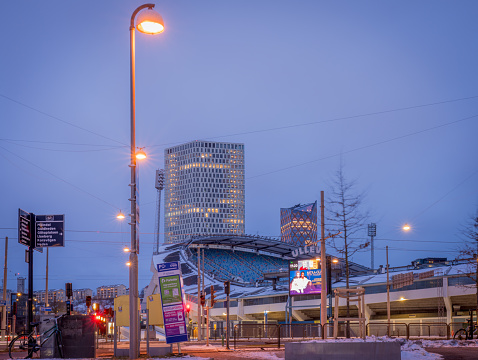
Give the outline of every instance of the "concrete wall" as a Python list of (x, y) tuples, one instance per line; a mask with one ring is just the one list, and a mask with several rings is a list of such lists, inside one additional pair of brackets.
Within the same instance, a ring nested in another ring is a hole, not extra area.
[(401, 350), (399, 342), (361, 342), (363, 343), (353, 342), (327, 343), (328, 342), (318, 343), (309, 342), (307, 343), (285, 343), (285, 360), (305, 359), (310, 360), (328, 360), (332, 359), (349, 360), (401, 360)]

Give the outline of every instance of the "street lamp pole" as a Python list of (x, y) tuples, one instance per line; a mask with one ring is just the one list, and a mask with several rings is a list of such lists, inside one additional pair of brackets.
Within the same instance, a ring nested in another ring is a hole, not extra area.
[(131, 152), (130, 157), (131, 179), (130, 186), (131, 194), (130, 198), (131, 204), (131, 242), (129, 278), (130, 342), (129, 355), (130, 359), (135, 359), (139, 357), (139, 338), (140, 334), (138, 300), (139, 302), (138, 285), (138, 264), (139, 242), (139, 233), (138, 228), (139, 218), (137, 200), (138, 191), (136, 161), (135, 126), (135, 19), (137, 14), (144, 9), (148, 9), (138, 21), (138, 30), (144, 33), (151, 34), (156, 34), (164, 31), (164, 24), (160, 15), (153, 11), (155, 4), (145, 4), (138, 7), (131, 16), (130, 33), (130, 92), (131, 96), (130, 101)]

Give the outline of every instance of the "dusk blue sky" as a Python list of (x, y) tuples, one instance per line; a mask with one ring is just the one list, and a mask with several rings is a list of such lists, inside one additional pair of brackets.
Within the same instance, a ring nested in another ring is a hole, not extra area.
[[(154, 239), (155, 198), (154, 171), (163, 167), (164, 147), (198, 139), (245, 143), (246, 174), (246, 233), (278, 237), (280, 208), (320, 200), (320, 190), (326, 191), (342, 157), (346, 177), (357, 180), (357, 189), (368, 193), (364, 204), (377, 226), (375, 265), (385, 264), (385, 246), (389, 245), (391, 266), (406, 265), (415, 259), (429, 256), (455, 258), (460, 244), (459, 228), (478, 207), (478, 171), (476, 139), (478, 132), (478, 1), (451, 1), (184, 1), (158, 1), (155, 8), (164, 18), (166, 30), (155, 37), (136, 32), (137, 145), (147, 152), (150, 158), (140, 166), (141, 233), (139, 283), (142, 289), (151, 279), (150, 265)], [(8, 288), (16, 289), (15, 272), (26, 278), (25, 247), (17, 243), (17, 208), (38, 214), (66, 214), (66, 246), (50, 250), (50, 288), (64, 288), (64, 282), (72, 282), (74, 288), (93, 288), (105, 284), (128, 283), (127, 257), (121, 249), (130, 242), (128, 222), (119, 223), (115, 216), (118, 210), (129, 211), (129, 108), (130, 104), (129, 27), (131, 14), (143, 1), (18, 1), (0, 1), (4, 32), (0, 62), (0, 182), (2, 191), (0, 211), (0, 252), (8, 235)], [(34, 290), (45, 287), (45, 254), (35, 253)], [(370, 266), (370, 251), (356, 254), (352, 260)], [(407, 221), (413, 230), (405, 234), (399, 229)]]

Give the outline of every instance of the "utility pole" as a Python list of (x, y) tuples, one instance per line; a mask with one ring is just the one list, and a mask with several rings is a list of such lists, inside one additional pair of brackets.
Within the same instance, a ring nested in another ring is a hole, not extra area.
[(376, 224), (374, 223), (372, 223), (368, 225), (368, 236), (372, 237), (371, 238), (371, 268), (373, 271), (374, 267), (374, 238), (376, 235)]
[[(8, 241), (8, 237), (5, 237), (5, 249), (4, 270), (3, 291), (3, 299), (6, 303), (7, 277), (7, 263)], [(7, 319), (6, 304), (2, 308), (2, 311), (1, 336), (3, 342), (5, 339), (7, 323), (6, 321)]]
[(387, 331), (387, 335), (390, 336), (390, 326), (391, 318), (390, 311), (391, 313), (390, 304), (390, 294), (389, 275), (389, 267), (388, 250), (388, 246), (386, 246), (386, 259), (387, 265), (386, 263), (387, 269), (387, 324), (388, 322)]
[[(49, 272), (48, 274), (49, 268), (49, 247), (47, 247), (46, 252), (46, 277), (45, 296), (45, 307), (48, 307), (49, 305), (48, 300), (49, 302), (48, 295), (48, 280)], [(47, 313), (46, 311), (45, 313)]]
[(327, 277), (328, 275), (326, 269), (326, 259), (325, 236), (325, 226), (324, 215), (325, 211), (324, 200), (324, 191), (321, 191), (321, 298), (320, 317), (322, 329), (324, 329), (327, 321), (327, 304), (326, 300), (327, 296)]
[[(204, 297), (204, 299), (206, 294), (205, 291), (205, 282), (204, 273), (205, 275), (204, 266), (205, 261), (204, 256), (204, 248), (201, 250), (202, 254), (202, 294)], [(201, 312), (201, 332), (202, 330), (202, 326), (204, 322), (204, 307), (203, 305)]]
[(200, 332), (201, 324), (201, 303), (200, 305), (201, 297), (201, 279), (200, 272), (201, 266), (200, 268), (201, 257), (200, 248), (198, 244), (197, 253), (197, 257), (198, 261), (197, 266), (198, 271), (197, 280), (198, 287), (197, 306), (197, 315), (198, 335), (198, 341), (201, 341), (201, 330)]
[(31, 324), (34, 320), (33, 319), (33, 250), (35, 246), (36, 242), (36, 218), (34, 213), (30, 213), (30, 227), (31, 241), (28, 248), (28, 305), (28, 309), (27, 324), (28, 332), (31, 333), (33, 329)]
[(230, 327), (229, 321), (230, 303), (230, 281), (226, 281), (225, 283), (224, 281), (224, 288), (226, 295), (227, 312), (226, 313), (226, 349), (228, 350), (230, 349), (229, 344), (229, 337), (230, 331), (229, 327)]

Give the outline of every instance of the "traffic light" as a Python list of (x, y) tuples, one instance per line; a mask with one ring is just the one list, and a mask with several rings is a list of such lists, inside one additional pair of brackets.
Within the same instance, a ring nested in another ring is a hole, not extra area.
[(73, 294), (72, 293), (72, 283), (65, 283), (66, 295), (67, 298), (71, 298)]
[(230, 281), (225, 281), (224, 284), (224, 291), (226, 295), (229, 295), (230, 293)]
[(88, 309), (91, 305), (91, 300), (92, 300), (91, 296), (86, 296), (86, 306)]
[(190, 310), (191, 310), (190, 305), (191, 304), (186, 304), (186, 313), (189, 314)]
[(205, 294), (202, 294), (201, 292), (200, 298), (201, 306), (204, 306), (205, 304)]
[(210, 306), (213, 307), (214, 307), (215, 302), (216, 303), (215, 297), (214, 293), (215, 294), (214, 286), (212, 285), (211, 284), (210, 290), (211, 302)]

